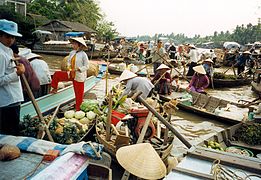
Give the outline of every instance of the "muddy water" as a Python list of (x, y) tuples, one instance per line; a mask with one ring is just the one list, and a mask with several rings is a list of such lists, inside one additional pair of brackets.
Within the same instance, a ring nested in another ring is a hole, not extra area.
[[(222, 131), (223, 129), (227, 128), (227, 125), (221, 123), (207, 118), (203, 118), (196, 115), (179, 110), (176, 114), (172, 119), (172, 124), (191, 144), (195, 145), (197, 144), (218, 132)], [(250, 100), (254, 99), (255, 97), (251, 90), (250, 86), (245, 86), (236, 88), (210, 89), (209, 88), (208, 93), (215, 96), (234, 101), (237, 101), (241, 99)], [(64, 58), (60, 56), (55, 56), (43, 55), (44, 58), (49, 65), (51, 69), (60, 69), (60, 61)], [(96, 94), (98, 100), (102, 100), (105, 94), (105, 90), (106, 82), (104, 79), (98, 83), (90, 92)], [(180, 157), (187, 149), (176, 137), (174, 140), (174, 147), (171, 153), (173, 156)], [(108, 88), (112, 87), (113, 85), (117, 84), (117, 77), (111, 75), (108, 81)], [(181, 87), (186, 87), (189, 83), (185, 81), (180, 81)], [(219, 71), (223, 71), (220, 68)]]

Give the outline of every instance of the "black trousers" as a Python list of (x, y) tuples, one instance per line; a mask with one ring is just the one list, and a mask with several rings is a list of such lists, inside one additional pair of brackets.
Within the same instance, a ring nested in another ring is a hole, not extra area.
[(190, 67), (189, 65), (189, 69), (187, 75), (188, 76), (193, 76), (194, 74), (193, 66), (194, 67), (198, 65), (198, 64), (194, 62), (191, 62)]
[(238, 73), (238, 75), (242, 73), (243, 71), (244, 73), (245, 67), (246, 66), (239, 66), (237, 67)]
[(15, 136), (19, 135), (19, 130), (20, 112), (20, 104), (18, 105), (5, 107), (1, 107), (0, 110), (0, 134), (2, 134), (15, 135)]

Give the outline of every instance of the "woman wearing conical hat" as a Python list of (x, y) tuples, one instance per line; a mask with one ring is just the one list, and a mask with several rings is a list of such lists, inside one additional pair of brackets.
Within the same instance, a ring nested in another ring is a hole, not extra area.
[(143, 97), (145, 99), (152, 94), (152, 89), (153, 91), (154, 86), (150, 81), (150, 80), (144, 77), (139, 77), (134, 73), (128, 70), (124, 70), (120, 77), (120, 81), (124, 82), (126, 85), (126, 87), (124, 91), (121, 96), (122, 98), (124, 95), (128, 95), (131, 92), (135, 92), (140, 91), (142, 92), (141, 97)]
[(171, 93), (171, 81), (170, 69), (167, 65), (163, 64), (162, 64), (157, 68), (155, 77), (151, 81), (153, 84), (157, 82), (159, 83), (155, 84), (155, 89), (159, 94), (164, 95), (170, 95)]
[(201, 65), (193, 67), (194, 72), (195, 71), (194, 75), (193, 75), (189, 85), (186, 89), (189, 91), (197, 92), (201, 93), (205, 93), (205, 91), (204, 91), (209, 85), (209, 79), (206, 74), (206, 72), (203, 66)]
[(53, 78), (51, 83), (52, 91), (49, 93), (55, 93), (57, 92), (58, 82), (63, 81), (73, 81), (76, 103), (76, 110), (78, 111), (80, 110), (80, 106), (83, 100), (84, 92), (84, 82), (87, 76), (87, 70), (89, 66), (89, 62), (88, 57), (84, 50), (87, 46), (83, 38), (82, 37), (74, 38), (69, 39), (72, 45), (73, 49), (70, 53), (69, 55), (68, 62), (68, 67), (67, 71), (56, 71), (53, 76)]

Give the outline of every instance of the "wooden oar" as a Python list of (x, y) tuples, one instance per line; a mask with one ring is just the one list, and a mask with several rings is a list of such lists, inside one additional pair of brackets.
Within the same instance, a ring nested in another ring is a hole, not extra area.
[[(31, 100), (35, 109), (40, 120), (44, 125), (43, 130), (41, 127), (38, 133), (37, 138), (39, 138), (39, 139), (43, 136), (44, 132), (45, 131), (46, 131), (48, 138), (50, 141), (54, 142), (54, 141), (48, 128), (47, 127), (47, 126), (44, 120), (43, 116), (37, 103), (33, 94), (26, 78), (24, 74), (21, 74), (21, 77), (25, 85), (27, 93)], [(13, 59), (16, 65), (20, 64), (18, 62), (18, 60), (21, 58), (16, 58), (14, 59)]]
[(154, 84), (155, 87), (159, 82), (165, 75), (167, 72), (166, 70)]

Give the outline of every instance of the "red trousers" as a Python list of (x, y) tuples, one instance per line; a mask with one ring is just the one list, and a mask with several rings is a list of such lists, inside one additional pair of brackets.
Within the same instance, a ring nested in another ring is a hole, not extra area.
[(78, 111), (80, 110), (80, 106), (83, 101), (84, 93), (84, 82), (79, 82), (69, 78), (68, 75), (69, 74), (65, 71), (56, 71), (53, 76), (52, 80), (51, 85), (52, 88), (57, 89), (58, 85), (59, 82), (64, 81), (73, 81), (73, 85), (75, 94), (76, 104), (76, 111)]

